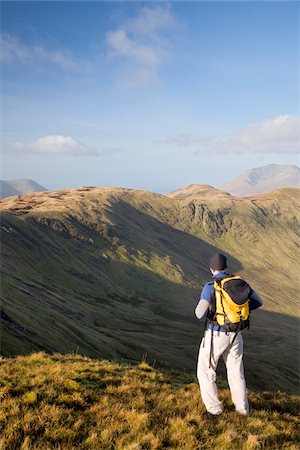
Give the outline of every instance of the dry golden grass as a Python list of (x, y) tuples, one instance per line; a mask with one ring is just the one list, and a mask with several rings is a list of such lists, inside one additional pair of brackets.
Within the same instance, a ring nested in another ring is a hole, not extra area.
[(1, 406), (0, 417), (0, 449), (106, 449), (126, 450), (161, 449), (195, 450), (200, 449), (237, 450), (268, 449), (299, 449), (299, 443), (297, 431), (299, 404), (299, 398), (280, 393), (250, 393), (251, 413), (247, 418), (238, 416), (231, 405), (228, 389), (220, 387), (220, 396), (225, 405), (225, 412), (216, 419), (208, 416), (200, 399), (198, 386), (191, 376), (182, 373), (160, 372), (144, 362), (137, 366), (127, 366), (104, 361), (94, 360), (77, 355), (49, 355), (38, 353), (11, 359), (3, 359), (0, 364), (0, 392)]

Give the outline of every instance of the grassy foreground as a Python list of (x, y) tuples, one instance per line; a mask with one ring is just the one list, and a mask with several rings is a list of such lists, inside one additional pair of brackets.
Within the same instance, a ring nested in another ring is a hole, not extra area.
[(250, 415), (246, 418), (237, 415), (232, 406), (228, 389), (220, 385), (220, 396), (227, 410), (217, 418), (208, 417), (200, 398), (198, 386), (193, 377), (180, 373), (164, 372), (154, 369), (144, 362), (137, 366), (127, 366), (106, 361), (94, 360), (77, 355), (47, 355), (42, 352), (30, 355), (0, 360), (0, 398), (1, 402), (0, 419), (0, 449), (47, 449), (51, 448), (72, 449), (108, 449), (125, 450), (162, 449), (194, 450), (199, 449), (239, 449), (299, 449), (299, 443), (299, 398), (282, 393), (250, 392), (249, 397), (252, 409)]

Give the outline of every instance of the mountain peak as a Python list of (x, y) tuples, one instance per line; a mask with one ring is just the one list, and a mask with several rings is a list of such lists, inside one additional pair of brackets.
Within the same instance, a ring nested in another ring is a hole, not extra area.
[(245, 196), (268, 193), (281, 188), (292, 187), (300, 187), (300, 169), (294, 165), (284, 165), (271, 164), (264, 166), (247, 170), (238, 177), (222, 185), (220, 188), (228, 192), (232, 195), (241, 196)]
[(231, 195), (221, 190), (206, 184), (192, 184), (185, 187), (171, 192), (166, 195), (169, 197), (179, 199), (184, 199), (191, 198), (216, 196), (221, 197), (226, 197), (227, 199)]

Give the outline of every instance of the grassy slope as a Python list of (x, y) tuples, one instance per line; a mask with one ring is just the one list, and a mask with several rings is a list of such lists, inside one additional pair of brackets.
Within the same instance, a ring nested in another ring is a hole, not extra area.
[(225, 412), (217, 418), (209, 418), (200, 399), (198, 386), (192, 377), (182, 373), (158, 371), (144, 362), (136, 366), (128, 366), (71, 355), (62, 356), (39, 353), (28, 356), (2, 360), (0, 364), (0, 395), (2, 399), (0, 413), (0, 445), (3, 450), (44, 448), (117, 450), (168, 449), (189, 450), (202, 449), (243, 450), (266, 449), (286, 449), (295, 450), (299, 448), (299, 435), (297, 431), (299, 424), (299, 397), (278, 393), (263, 392), (259, 393), (249, 392), (251, 411), (248, 417), (237, 416), (232, 405), (228, 389), (224, 384), (219, 386), (220, 398), (225, 406)]
[(9, 213), (3, 216), (3, 295), (3, 311), (2, 352), (7, 355), (41, 349), (48, 351), (70, 352), (75, 351), (95, 357), (110, 357), (134, 361), (140, 360), (146, 352), (149, 358), (174, 367), (194, 370), (197, 350), (202, 328), (193, 316), (193, 310), (202, 285), (208, 277), (207, 259), (214, 252), (221, 248), (231, 255), (231, 271), (242, 273), (262, 295), (265, 301), (266, 311), (257, 311), (251, 332), (246, 337), (246, 358), (247, 376), (251, 386), (258, 388), (279, 389), (295, 392), (297, 379), (298, 325), (295, 309), (298, 290), (297, 280), (299, 229), (296, 222), (299, 215), (296, 206), (298, 190), (284, 190), (266, 197), (239, 199), (208, 195), (193, 198), (173, 199), (155, 194), (129, 190), (93, 189), (53, 192), (10, 199), (2, 204)]

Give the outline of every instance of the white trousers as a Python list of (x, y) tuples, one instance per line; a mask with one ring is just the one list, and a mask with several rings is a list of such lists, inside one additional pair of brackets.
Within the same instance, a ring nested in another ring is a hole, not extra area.
[(212, 414), (219, 414), (223, 411), (223, 407), (218, 397), (216, 382), (216, 370), (220, 356), (222, 356), (226, 366), (228, 383), (230, 388), (232, 400), (237, 410), (247, 414), (249, 409), (243, 363), (243, 341), (242, 334), (238, 333), (233, 343), (235, 333), (213, 332), (213, 342), (211, 360), (210, 366), (211, 330), (206, 330), (200, 346), (197, 369), (197, 376), (200, 388), (202, 400), (208, 412)]

